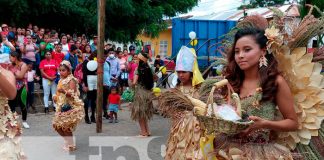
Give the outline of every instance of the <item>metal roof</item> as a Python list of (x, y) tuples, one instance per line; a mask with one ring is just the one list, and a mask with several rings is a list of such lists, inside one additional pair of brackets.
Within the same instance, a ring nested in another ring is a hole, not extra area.
[[(240, 19), (240, 18), (244, 16), (244, 10), (230, 9), (225, 11), (219, 12), (213, 12), (209, 14), (200, 16), (199, 15), (195, 15), (188, 19), (211, 20), (232, 20), (236, 21)], [(297, 17), (301, 14), (299, 14), (298, 6), (295, 4), (287, 4), (289, 5), (284, 5), (277, 8), (286, 14), (286, 16)], [(266, 18), (270, 18), (273, 16), (273, 12), (268, 8), (264, 7), (259, 7), (261, 8), (246, 9), (246, 13), (249, 15), (254, 14), (258, 14), (262, 15)]]

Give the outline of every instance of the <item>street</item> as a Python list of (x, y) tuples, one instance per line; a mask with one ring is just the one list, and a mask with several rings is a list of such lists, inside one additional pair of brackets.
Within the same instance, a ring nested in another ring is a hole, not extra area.
[(23, 134), (22, 138), (23, 148), (29, 160), (108, 160), (112, 160), (116, 159), (121, 160), (141, 160), (152, 159), (157, 160), (161, 159), (165, 149), (164, 145), (167, 139), (169, 128), (169, 119), (168, 119), (155, 114), (153, 119), (149, 124), (151, 132), (151, 136), (147, 138), (140, 138), (135, 136), (139, 134), (139, 129), (138, 124), (130, 119), (130, 114), (129, 109), (124, 103), (122, 106), (123, 110), (118, 112), (119, 123), (109, 123), (107, 119), (103, 118), (103, 133), (96, 133), (96, 124), (86, 124), (83, 120), (78, 126), (74, 133), (77, 150), (73, 152), (69, 153), (62, 149), (63, 143), (63, 138), (58, 135), (52, 127), (52, 119), (55, 112), (45, 115), (42, 111), (35, 114), (28, 114), (28, 122), (31, 128), (29, 129), (23, 129)]

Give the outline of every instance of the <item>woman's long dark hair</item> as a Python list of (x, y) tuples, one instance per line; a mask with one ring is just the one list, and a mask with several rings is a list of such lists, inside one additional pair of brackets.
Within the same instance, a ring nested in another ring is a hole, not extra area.
[[(228, 54), (228, 64), (224, 71), (225, 78), (229, 80), (230, 84), (232, 85), (235, 92), (240, 93), (240, 89), (243, 83), (245, 77), (243, 72), (235, 61), (235, 48), (237, 41), (241, 38), (245, 36), (252, 36), (261, 49), (266, 49), (267, 37), (263, 34), (265, 34), (264, 30), (260, 30), (255, 28), (248, 28), (240, 30), (236, 33), (232, 50)], [(260, 82), (260, 86), (262, 89), (263, 94), (262, 97), (261, 102), (270, 101), (274, 101), (276, 94), (277, 90), (276, 77), (280, 74), (277, 67), (278, 63), (272, 54), (265, 53), (267, 54), (265, 56), (268, 61), (268, 67), (262, 66), (264, 67), (259, 68)]]
[[(138, 71), (138, 84), (143, 85), (145, 89), (150, 90), (152, 89), (154, 85), (153, 74), (151, 69), (149, 65), (145, 62), (141, 60), (139, 60)], [(145, 54), (142, 55), (147, 58)]]
[(15, 51), (11, 51), (10, 54), (10, 56), (15, 57), (18, 61), (22, 61), (22, 54), (19, 52)]

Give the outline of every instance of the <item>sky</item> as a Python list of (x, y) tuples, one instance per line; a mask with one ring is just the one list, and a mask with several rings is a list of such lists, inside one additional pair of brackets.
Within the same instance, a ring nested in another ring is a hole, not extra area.
[(237, 10), (238, 7), (243, 4), (242, 1), (243, 0), (201, 0), (198, 2), (198, 6), (196, 6), (190, 11), (187, 13), (178, 15), (181, 17), (190, 15), (199, 16), (210, 15), (208, 14), (216, 13), (224, 11), (233, 10)]

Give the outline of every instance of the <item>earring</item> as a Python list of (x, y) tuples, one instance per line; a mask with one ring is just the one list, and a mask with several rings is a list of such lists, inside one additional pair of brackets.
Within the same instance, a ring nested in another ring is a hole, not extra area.
[(263, 66), (267, 67), (268, 63), (267, 61), (268, 61), (264, 55), (261, 57), (260, 56), (259, 63), (259, 68), (261, 68)]

